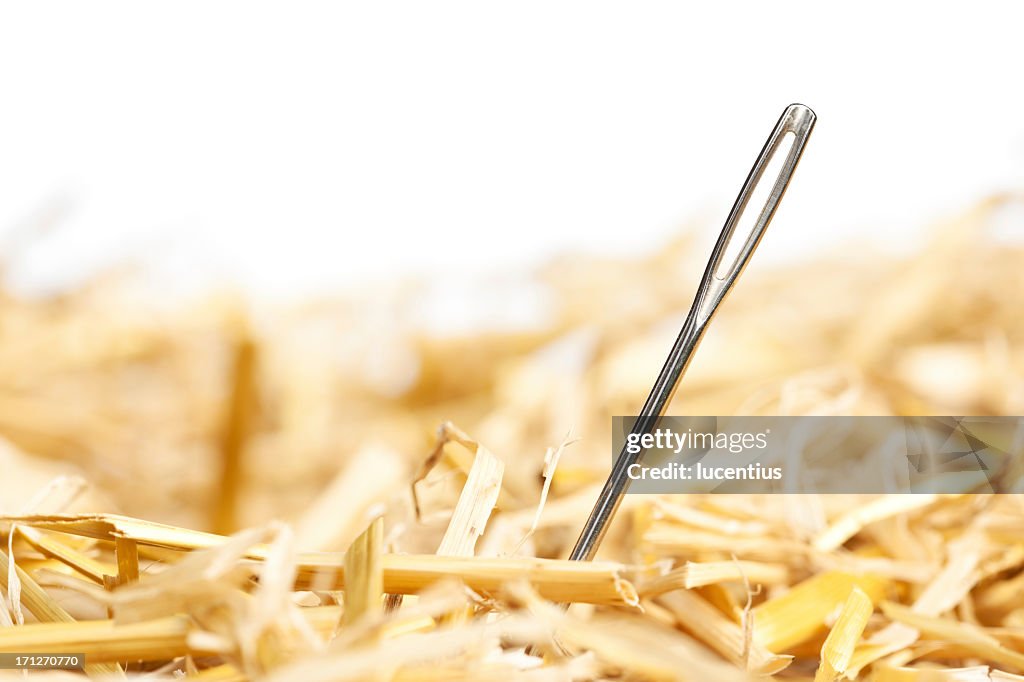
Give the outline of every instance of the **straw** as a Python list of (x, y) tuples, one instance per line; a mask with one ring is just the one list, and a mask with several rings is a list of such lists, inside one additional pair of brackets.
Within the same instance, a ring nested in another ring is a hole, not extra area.
[[(129, 279), (109, 275), (54, 299), (31, 299), (1, 291), (0, 402), (0, 652), (85, 652), (90, 676), (132, 674), (217, 680), (360, 680), (749, 679), (1020, 680), (1024, 674), (1024, 503), (1018, 495), (627, 495), (594, 564), (565, 560), (611, 464), (609, 419), (641, 404), (691, 298), (707, 246), (685, 233), (656, 251), (623, 257), (568, 255), (520, 276), (515, 286), (538, 292), (545, 315), (519, 326), (478, 331), (416, 328), (409, 312), (425, 310), (430, 281), (407, 279), (372, 299), (363, 291), (293, 306), (243, 305), (236, 295), (209, 293), (177, 304), (141, 305)], [(920, 252), (896, 256), (858, 243), (805, 263), (775, 268), (755, 264), (715, 320), (715, 342), (704, 344), (669, 412), (681, 414), (908, 414), (1018, 415), (1024, 412), (1024, 249), (993, 228), (1010, 221), (1021, 197), (992, 196), (929, 231)], [(997, 444), (1016, 457), (1024, 450), (1024, 432)]]

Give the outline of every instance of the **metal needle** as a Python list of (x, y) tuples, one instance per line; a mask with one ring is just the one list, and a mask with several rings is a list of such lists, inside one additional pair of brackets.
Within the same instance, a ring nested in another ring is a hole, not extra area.
[[(770, 222), (787, 187), (817, 118), (811, 109), (801, 104), (792, 104), (785, 109), (750, 172), (734, 204), (712, 253), (691, 309), (660, 373), (630, 432), (647, 433), (653, 430), (663, 415), (711, 319), (741, 274)], [(571, 560), (589, 560), (593, 558), (620, 503), (629, 481), (627, 470), (642, 457), (643, 451), (631, 455), (624, 447), (616, 461), (592, 511), (570, 556)], [(770, 182), (772, 177), (764, 178), (765, 171), (772, 159), (791, 139), (791, 143), (769, 193), (752, 227), (743, 234), (734, 234), (755, 190), (762, 181)], [(739, 243), (732, 240), (744, 240), (731, 264), (723, 261), (730, 244)]]

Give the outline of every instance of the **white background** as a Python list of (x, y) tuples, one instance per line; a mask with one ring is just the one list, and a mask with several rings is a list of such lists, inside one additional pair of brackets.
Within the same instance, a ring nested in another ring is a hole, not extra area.
[[(800, 169), (756, 261), (800, 256), (866, 237), (905, 247), (935, 220), (993, 190), (1024, 187), (1024, 19), (1017, 3), (964, 3), (955, 11), (934, 3), (477, 3), (175, 3), (34, 2), (3, 6), (0, 24), (0, 245), (12, 263), (11, 282), (26, 291), (62, 287), (111, 262), (140, 258), (154, 276), (182, 283), (219, 278), (238, 281), (261, 295), (290, 297), (390, 276), (400, 269), (477, 271), (512, 267), (571, 250), (651, 249), (694, 217), (715, 233), (779, 112), (793, 100), (813, 106), (820, 119)], [(25, 231), (50, 215), (60, 226), (19, 251)]]

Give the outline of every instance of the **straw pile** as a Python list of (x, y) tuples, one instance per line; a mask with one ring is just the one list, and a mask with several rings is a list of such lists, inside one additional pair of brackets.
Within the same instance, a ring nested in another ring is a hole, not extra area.
[[(250, 310), (236, 298), (220, 295), (186, 307), (138, 310), (118, 281), (106, 279), (53, 300), (0, 299), (0, 513), (0, 652), (86, 653), (91, 678), (146, 675), (212, 680), (747, 679), (1024, 680), (1024, 502), (1017, 496), (630, 496), (594, 564), (564, 561), (610, 463), (610, 415), (631, 413), (640, 405), (686, 310), (706, 253), (684, 237), (650, 256), (624, 261), (566, 257), (534, 274), (550, 314), (528, 327), (459, 335), (424, 333), (405, 323), (428, 282), (408, 282), (370, 300), (359, 296), (297, 308)], [(755, 265), (713, 326), (671, 411), (678, 414), (1024, 414), (1024, 248), (997, 240), (990, 226), (1017, 199), (997, 196), (935, 230), (927, 248), (906, 258), (856, 251), (776, 273)]]

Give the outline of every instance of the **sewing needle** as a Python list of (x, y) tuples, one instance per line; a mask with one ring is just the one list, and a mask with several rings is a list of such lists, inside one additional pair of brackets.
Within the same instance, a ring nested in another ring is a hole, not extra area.
[[(652, 432), (666, 410), (711, 319), (743, 271), (773, 216), (793, 174), (816, 120), (814, 112), (803, 104), (792, 104), (785, 109), (750, 172), (731, 210), (709, 260), (694, 301), (680, 332), (631, 430), (632, 435)], [(629, 483), (628, 468), (642, 457), (643, 450), (634, 454), (629, 453), (624, 445), (570, 556), (570, 560), (590, 560), (594, 557)], [(745, 213), (756, 188), (763, 182), (772, 182), (771, 177), (765, 178), (765, 171), (772, 160), (786, 145), (790, 145), (769, 193), (750, 229), (743, 234), (735, 234), (740, 219)], [(740, 247), (732, 262), (724, 262), (730, 244)]]

